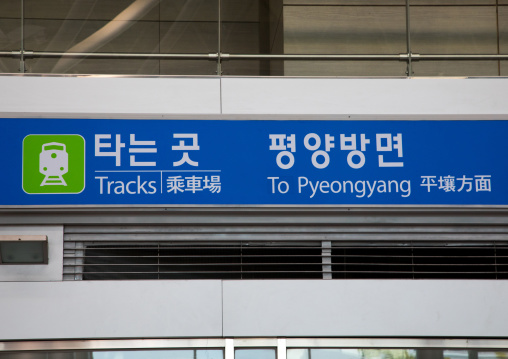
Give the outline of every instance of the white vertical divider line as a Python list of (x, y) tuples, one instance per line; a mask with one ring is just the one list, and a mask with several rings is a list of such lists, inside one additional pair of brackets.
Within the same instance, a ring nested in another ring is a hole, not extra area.
[(286, 339), (284, 338), (278, 338), (277, 341), (277, 359), (286, 359), (287, 355), (286, 354)]
[(234, 359), (234, 339), (228, 338), (226, 338), (225, 341), (225, 354), (224, 359)]

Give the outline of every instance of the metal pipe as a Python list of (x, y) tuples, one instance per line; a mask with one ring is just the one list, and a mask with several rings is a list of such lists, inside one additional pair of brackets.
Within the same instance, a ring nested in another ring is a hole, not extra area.
[(221, 58), (222, 53), (221, 44), (221, 39), (222, 33), (221, 29), (222, 25), (221, 12), (221, 0), (218, 0), (218, 4), (217, 2), (218, 8), (218, 45), (217, 49), (218, 53), (217, 64), (217, 75), (222, 75), (222, 66), (221, 62), (222, 56)]
[[(53, 58), (67, 57), (74, 58), (84, 57), (95, 58), (144, 58), (151, 59), (149, 58), (160, 59), (212, 59), (214, 60), (218, 58), (218, 54), (180, 54), (136, 53), (99, 53), (77, 52), (54, 52), (32, 51), (25, 51), (23, 56), (28, 57)], [(4, 51), (0, 52), (0, 56), (20, 56), (21, 52), (19, 51), (14, 51), (10, 52)]]
[(424, 60), (504, 60), (508, 59), (508, 54), (419, 54), (417, 59)]
[(370, 54), (221, 54), (222, 59), (271, 59), (294, 60), (352, 60), (356, 59), (361, 60), (391, 60), (400, 60), (401, 58), (399, 54), (388, 55)]
[(407, 52), (407, 62), (408, 60), (407, 67), (407, 76), (411, 77), (413, 75), (412, 66), (412, 50), (411, 46), (410, 27), (410, 0), (406, 0), (406, 30)]
[(205, 54), (175, 53), (170, 54), (148, 53), (100, 53), (78, 52), (55, 52), (33, 51), (0, 51), (0, 57), (18, 57), (44, 58), (67, 57), (113, 58), (135, 58), (158, 59), (202, 59), (215, 60), (219, 58), (222, 60), (254, 60), (258, 59), (265, 60), (364, 60), (399, 60), (408, 61), (411, 57), (411, 61), (420, 60), (508, 60), (508, 54), (410, 54), (369, 54), (219, 54), (215, 53)]

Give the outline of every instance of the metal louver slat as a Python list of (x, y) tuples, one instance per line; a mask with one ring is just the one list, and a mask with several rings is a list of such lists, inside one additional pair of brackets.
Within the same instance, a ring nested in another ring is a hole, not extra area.
[(285, 243), (227, 242), (208, 244), (209, 243), (165, 242), (145, 242), (141, 244), (134, 242), (127, 241), (123, 242), (83, 242), (84, 250), (76, 253), (74, 258), (80, 260), (82, 279), (224, 279), (269, 278), (321, 278), (321, 248), (319, 242), (302, 242), (297, 245)]
[(401, 225), (379, 226), (344, 225), (312, 226), (285, 225), (255, 226), (137, 226), (69, 226), (65, 228), (64, 241), (64, 280), (145, 279), (375, 279), (379, 278), (396, 279), (508, 279), (508, 226), (409, 226)]

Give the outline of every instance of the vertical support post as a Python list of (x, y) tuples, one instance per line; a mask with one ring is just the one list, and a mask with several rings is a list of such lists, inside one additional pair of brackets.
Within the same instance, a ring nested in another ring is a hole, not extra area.
[(225, 348), (224, 359), (234, 359), (235, 354), (234, 351), (234, 339), (230, 339), (226, 338), (225, 341)]
[(332, 263), (331, 256), (332, 248), (331, 241), (322, 241), (322, 255), (321, 253), (322, 261), (322, 265), (323, 279), (332, 279)]
[(25, 53), (24, 44), (24, 0), (21, 0), (21, 29), (20, 34), (21, 32), (20, 51), (20, 65), (19, 72), (21, 73), (25, 73), (25, 62), (24, 51)]
[(222, 75), (222, 66), (221, 62), (222, 56), (221, 57), (222, 52), (221, 45), (222, 29), (221, 31), (222, 26), (221, 13), (222, 9), (222, 5), (221, 0), (217, 0), (218, 2), (218, 47), (217, 51), (218, 55), (217, 60), (217, 75), (220, 76)]
[[(258, 32), (259, 40), (259, 54), (271, 54), (270, 31), (270, 0), (259, 0), (259, 10), (258, 14), (259, 18), (259, 34)], [(258, 74), (262, 76), (270, 75), (271, 60), (259, 60), (259, 70)]]
[(277, 359), (286, 359), (286, 339), (284, 338), (278, 338), (277, 341)]
[[(501, 54), (500, 49), (500, 38), (499, 19), (499, 0), (496, 0), (496, 27), (497, 47), (497, 54)], [(501, 61), (499, 60), (497, 61), (498, 65), (498, 75), (501, 76)]]
[(407, 54), (408, 55), (407, 62), (407, 76), (410, 77), (413, 75), (412, 64), (412, 52), (411, 48), (410, 17), (410, 0), (406, 0), (406, 32)]

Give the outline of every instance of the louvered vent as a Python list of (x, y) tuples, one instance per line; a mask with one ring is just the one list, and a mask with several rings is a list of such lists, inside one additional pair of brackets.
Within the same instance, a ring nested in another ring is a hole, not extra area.
[[(273, 242), (226, 242), (222, 243), (148, 242), (85, 242), (77, 244), (79, 248), (72, 251), (67, 250), (66, 273), (78, 274), (80, 280), (160, 279), (319, 279), (331, 275), (335, 279), (508, 279), (508, 245), (504, 243), (419, 243), (391, 242), (333, 243), (330, 256), (320, 242), (299, 242), (295, 243)], [(331, 258), (331, 271), (329, 263)]]
[(292, 224), (256, 226), (228, 225), (130, 226), (69, 226), (64, 229), (64, 280), (191, 279), (508, 279), (508, 227), (504, 225), (494, 226), (413, 226), (405, 225), (375, 226), (355, 225), (317, 226)]
[(321, 254), (321, 242), (284, 243), (262, 242), (194, 243), (177, 242), (173, 243), (163, 242), (153, 243), (112, 242), (104, 243), (85, 242), (80, 251), (81, 256), (74, 255), (82, 263), (80, 271), (84, 280), (127, 279), (285, 279), (289, 278), (318, 279), (322, 277)]
[(374, 242), (372, 243), (334, 243), (332, 251), (332, 266), (333, 278), (362, 279), (388, 278), (393, 279), (508, 279), (508, 248), (507, 243), (496, 242), (492, 243), (451, 242), (453, 243), (434, 242), (398, 243)]

